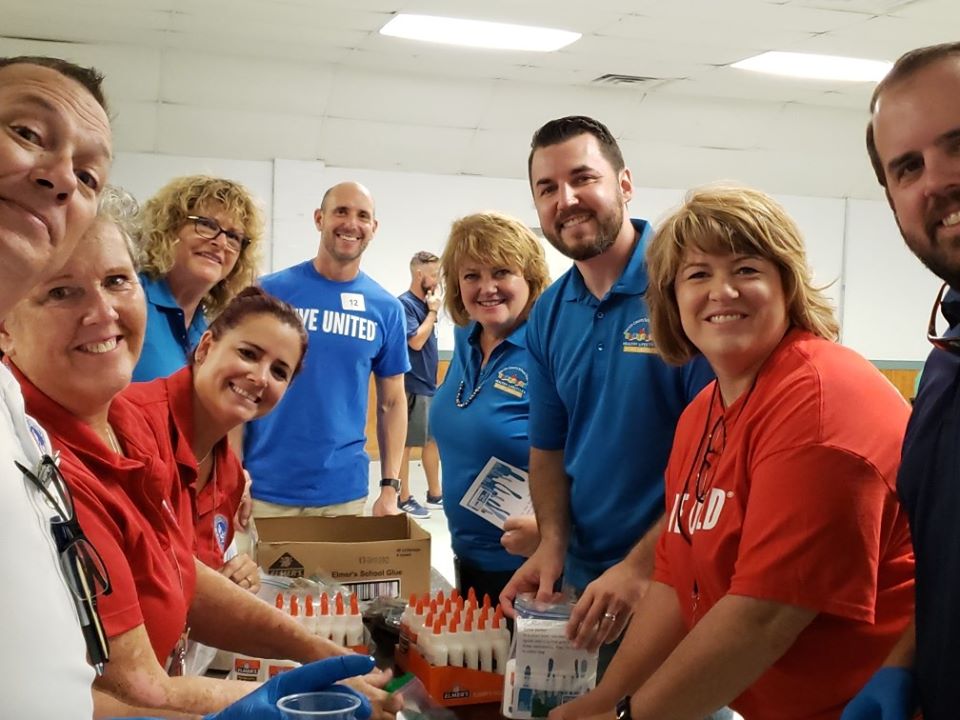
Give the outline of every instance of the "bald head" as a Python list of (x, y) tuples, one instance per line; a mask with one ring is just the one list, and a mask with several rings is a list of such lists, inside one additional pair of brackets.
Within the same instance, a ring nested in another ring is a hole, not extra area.
[(375, 217), (375, 204), (371, 192), (363, 185), (354, 181), (345, 181), (332, 186), (325, 192), (322, 198), (319, 210), (321, 212), (327, 210), (331, 196), (337, 195), (338, 191), (348, 190), (359, 193), (367, 197), (374, 217)]

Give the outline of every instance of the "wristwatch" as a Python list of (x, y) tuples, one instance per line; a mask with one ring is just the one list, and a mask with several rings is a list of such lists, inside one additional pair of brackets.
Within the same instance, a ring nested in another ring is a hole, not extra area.
[(392, 487), (398, 494), (400, 491), (400, 486), (401, 484), (399, 479), (389, 478), (383, 478), (380, 482), (380, 487)]
[(617, 720), (632, 720), (630, 705), (631, 695), (624, 695), (617, 703), (615, 707), (615, 716)]

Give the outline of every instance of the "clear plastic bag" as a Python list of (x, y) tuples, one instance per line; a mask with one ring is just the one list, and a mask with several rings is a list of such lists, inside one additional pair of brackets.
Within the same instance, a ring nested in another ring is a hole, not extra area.
[(538, 601), (532, 594), (525, 593), (518, 596), (514, 603), (516, 618), (510, 659), (507, 663), (502, 711), (505, 716), (521, 720), (544, 717), (555, 707), (584, 694), (595, 687), (598, 653), (574, 648), (566, 637), (566, 627), (576, 599), (569, 594), (558, 594), (549, 602)]
[(410, 672), (391, 681), (387, 686), (388, 691), (401, 697), (403, 701), (403, 708), (397, 715), (397, 720), (456, 720), (456, 715), (451, 711), (441, 706), (434, 701), (418, 678)]

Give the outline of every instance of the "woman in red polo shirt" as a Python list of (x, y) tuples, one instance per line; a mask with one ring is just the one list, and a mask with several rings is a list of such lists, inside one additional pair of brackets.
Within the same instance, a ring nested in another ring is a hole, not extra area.
[[(246, 555), (227, 556), (234, 533), (233, 519), (240, 504), (245, 484), (243, 469), (226, 436), (233, 429), (270, 411), (280, 400), (300, 368), (308, 337), (294, 309), (256, 287), (248, 287), (231, 300), (203, 334), (188, 366), (165, 378), (130, 385), (122, 394), (143, 409), (148, 420), (158, 432), (170, 432), (180, 476), (193, 495), (197, 557), (208, 566), (224, 574), (245, 589), (255, 592), (259, 586), (258, 566)], [(291, 367), (286, 359), (271, 356), (278, 332), (286, 337), (291, 329), (297, 334), (296, 364)]]
[[(95, 686), (121, 701), (122, 707), (98, 708), (98, 713), (118, 715), (129, 707), (194, 714), (216, 711), (254, 689), (247, 683), (192, 677), (170, 677), (178, 673), (186, 633), (200, 641), (252, 655), (306, 661), (347, 652), (307, 632), (302, 626), (194, 559), (194, 501), (179, 476), (178, 459), (169, 431), (157, 431), (141, 408), (120, 394), (129, 381), (143, 342), (145, 309), (127, 238), (113, 219), (102, 216), (81, 240), (63, 268), (42, 282), (4, 318), (0, 331), (0, 344), (22, 387), (28, 412), (48, 431), (73, 498), (76, 516), (110, 576), (111, 593), (99, 596), (99, 611), (110, 646), (110, 659)], [(219, 375), (222, 391), (238, 395), (237, 405), (257, 406), (259, 383), (285, 386), (303, 357), (302, 328), (275, 322), (271, 331), (259, 338), (263, 352), (253, 364), (261, 367), (260, 380), (240, 382), (240, 374)], [(349, 681), (371, 698), (376, 718), (398, 703), (379, 689), (389, 676), (381, 674)], [(208, 342), (205, 363), (215, 349), (225, 352), (227, 345)], [(217, 416), (203, 421), (213, 427), (228, 420)], [(286, 381), (280, 381), (279, 367), (285, 368)]]
[(692, 191), (683, 206), (664, 221), (647, 251), (651, 319), (655, 344), (667, 361), (680, 363), (702, 353), (718, 377), (694, 399), (679, 421), (666, 473), (665, 528), (659, 542), (653, 578), (616, 656), (596, 690), (554, 712), (550, 718), (615, 717), (639, 719), (696, 720), (727, 704), (750, 720), (834, 720), (890, 652), (913, 615), (914, 563), (908, 526), (894, 490), (900, 445), (910, 410), (905, 400), (867, 360), (836, 343), (838, 326), (827, 298), (813, 284), (798, 228), (775, 201), (756, 190), (717, 187)]

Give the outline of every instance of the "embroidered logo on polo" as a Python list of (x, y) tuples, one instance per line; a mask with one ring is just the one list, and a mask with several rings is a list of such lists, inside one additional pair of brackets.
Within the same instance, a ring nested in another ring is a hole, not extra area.
[(47, 434), (39, 424), (31, 417), (29, 415), (25, 416), (28, 429), (32, 437), (36, 443), (41, 453), (51, 454), (51, 450)]
[(504, 392), (518, 398), (524, 398), (527, 392), (528, 378), (527, 372), (522, 368), (518, 366), (510, 366), (499, 370), (493, 384), (494, 389)]
[(223, 514), (217, 513), (214, 518), (214, 534), (218, 546), (221, 552), (224, 552), (226, 548), (226, 540), (229, 526), (227, 518)]
[(649, 325), (649, 318), (644, 317), (630, 323), (624, 331), (622, 347), (623, 352), (631, 353), (656, 354), (657, 351), (650, 332)]

